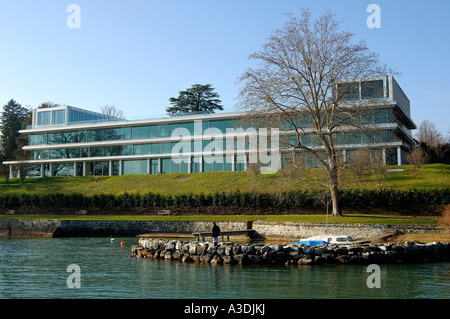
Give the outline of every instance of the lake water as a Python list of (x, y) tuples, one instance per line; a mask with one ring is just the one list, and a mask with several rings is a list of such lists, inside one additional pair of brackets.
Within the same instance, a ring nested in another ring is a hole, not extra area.
[[(42, 238), (0, 237), (0, 299), (29, 299), (80, 298), (95, 299), (128, 298), (132, 299), (151, 298), (178, 299), (182, 298), (223, 299), (237, 299), (358, 298), (394, 298), (398, 299), (425, 298), (450, 298), (450, 263), (445, 262), (421, 264), (397, 265), (381, 265), (380, 288), (368, 288), (367, 281), (371, 273), (367, 271), (367, 266), (347, 265), (330, 266), (234, 265), (213, 265), (160, 260), (131, 257), (131, 245), (137, 244), (138, 238), (118, 238), (111, 244), (109, 238)], [(68, 277), (77, 274), (67, 270), (68, 265), (79, 265), (79, 288), (68, 288)], [(125, 246), (120, 246), (121, 241), (125, 241)]]

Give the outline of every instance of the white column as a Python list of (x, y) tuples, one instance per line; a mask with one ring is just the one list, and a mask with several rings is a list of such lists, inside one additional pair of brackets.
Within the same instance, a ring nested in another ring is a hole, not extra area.
[(385, 166), (386, 166), (386, 149), (384, 148), (382, 148), (382, 165)]
[(81, 163), (83, 164), (83, 169), (82, 176), (86, 176), (86, 162)]
[(399, 146), (397, 149), (397, 158), (398, 164), (400, 167), (401, 163), (401, 149)]

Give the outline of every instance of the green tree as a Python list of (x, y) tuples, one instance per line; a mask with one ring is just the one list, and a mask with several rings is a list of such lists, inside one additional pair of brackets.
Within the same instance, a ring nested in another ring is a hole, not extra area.
[(23, 128), (26, 120), (30, 114), (30, 110), (22, 106), (14, 100), (12, 99), (3, 107), (3, 111), (1, 115), (1, 125), (0, 129), (2, 137), (3, 160), (14, 160), (15, 158), (14, 152), (18, 147), (17, 140), (20, 136), (19, 130)]
[(202, 85), (200, 84), (194, 84), (192, 87), (180, 92), (178, 98), (171, 97), (169, 100), (173, 106), (166, 108), (166, 111), (169, 116), (182, 115), (196, 113), (204, 113), (206, 114), (213, 113), (217, 110), (223, 110), (223, 107), (219, 98), (219, 94), (215, 92), (211, 84)]

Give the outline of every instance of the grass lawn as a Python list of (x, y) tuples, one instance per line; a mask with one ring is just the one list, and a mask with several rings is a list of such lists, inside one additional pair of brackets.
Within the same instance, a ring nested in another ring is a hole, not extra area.
[[(0, 179), (0, 194), (17, 193), (39, 194), (58, 193), (80, 193), (86, 195), (105, 193), (109, 194), (132, 193), (144, 193), (151, 192), (165, 194), (185, 194), (189, 193), (196, 194), (201, 193), (205, 194), (217, 192), (229, 192), (239, 190), (243, 192), (254, 191), (271, 193), (297, 189), (310, 189), (319, 187), (322, 169), (311, 169), (298, 172), (281, 171), (273, 175), (261, 175), (255, 172), (221, 172), (190, 174), (175, 173), (171, 174), (150, 175), (99, 176), (34, 178), (26, 179), (23, 184), (17, 179), (10, 179), (8, 184), (4, 179)], [(415, 170), (411, 165), (400, 166), (405, 171), (380, 174), (369, 169), (361, 176), (350, 170), (345, 171), (345, 175), (341, 179), (341, 188), (392, 188), (397, 189), (446, 187), (450, 186), (450, 165), (442, 164), (431, 164)]]

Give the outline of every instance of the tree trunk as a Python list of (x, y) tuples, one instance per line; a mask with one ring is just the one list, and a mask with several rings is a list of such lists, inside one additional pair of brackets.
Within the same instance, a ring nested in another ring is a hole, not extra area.
[(342, 215), (339, 198), (339, 192), (338, 177), (337, 166), (332, 164), (330, 168), (330, 191), (332, 203), (332, 217), (338, 217), (342, 216)]

